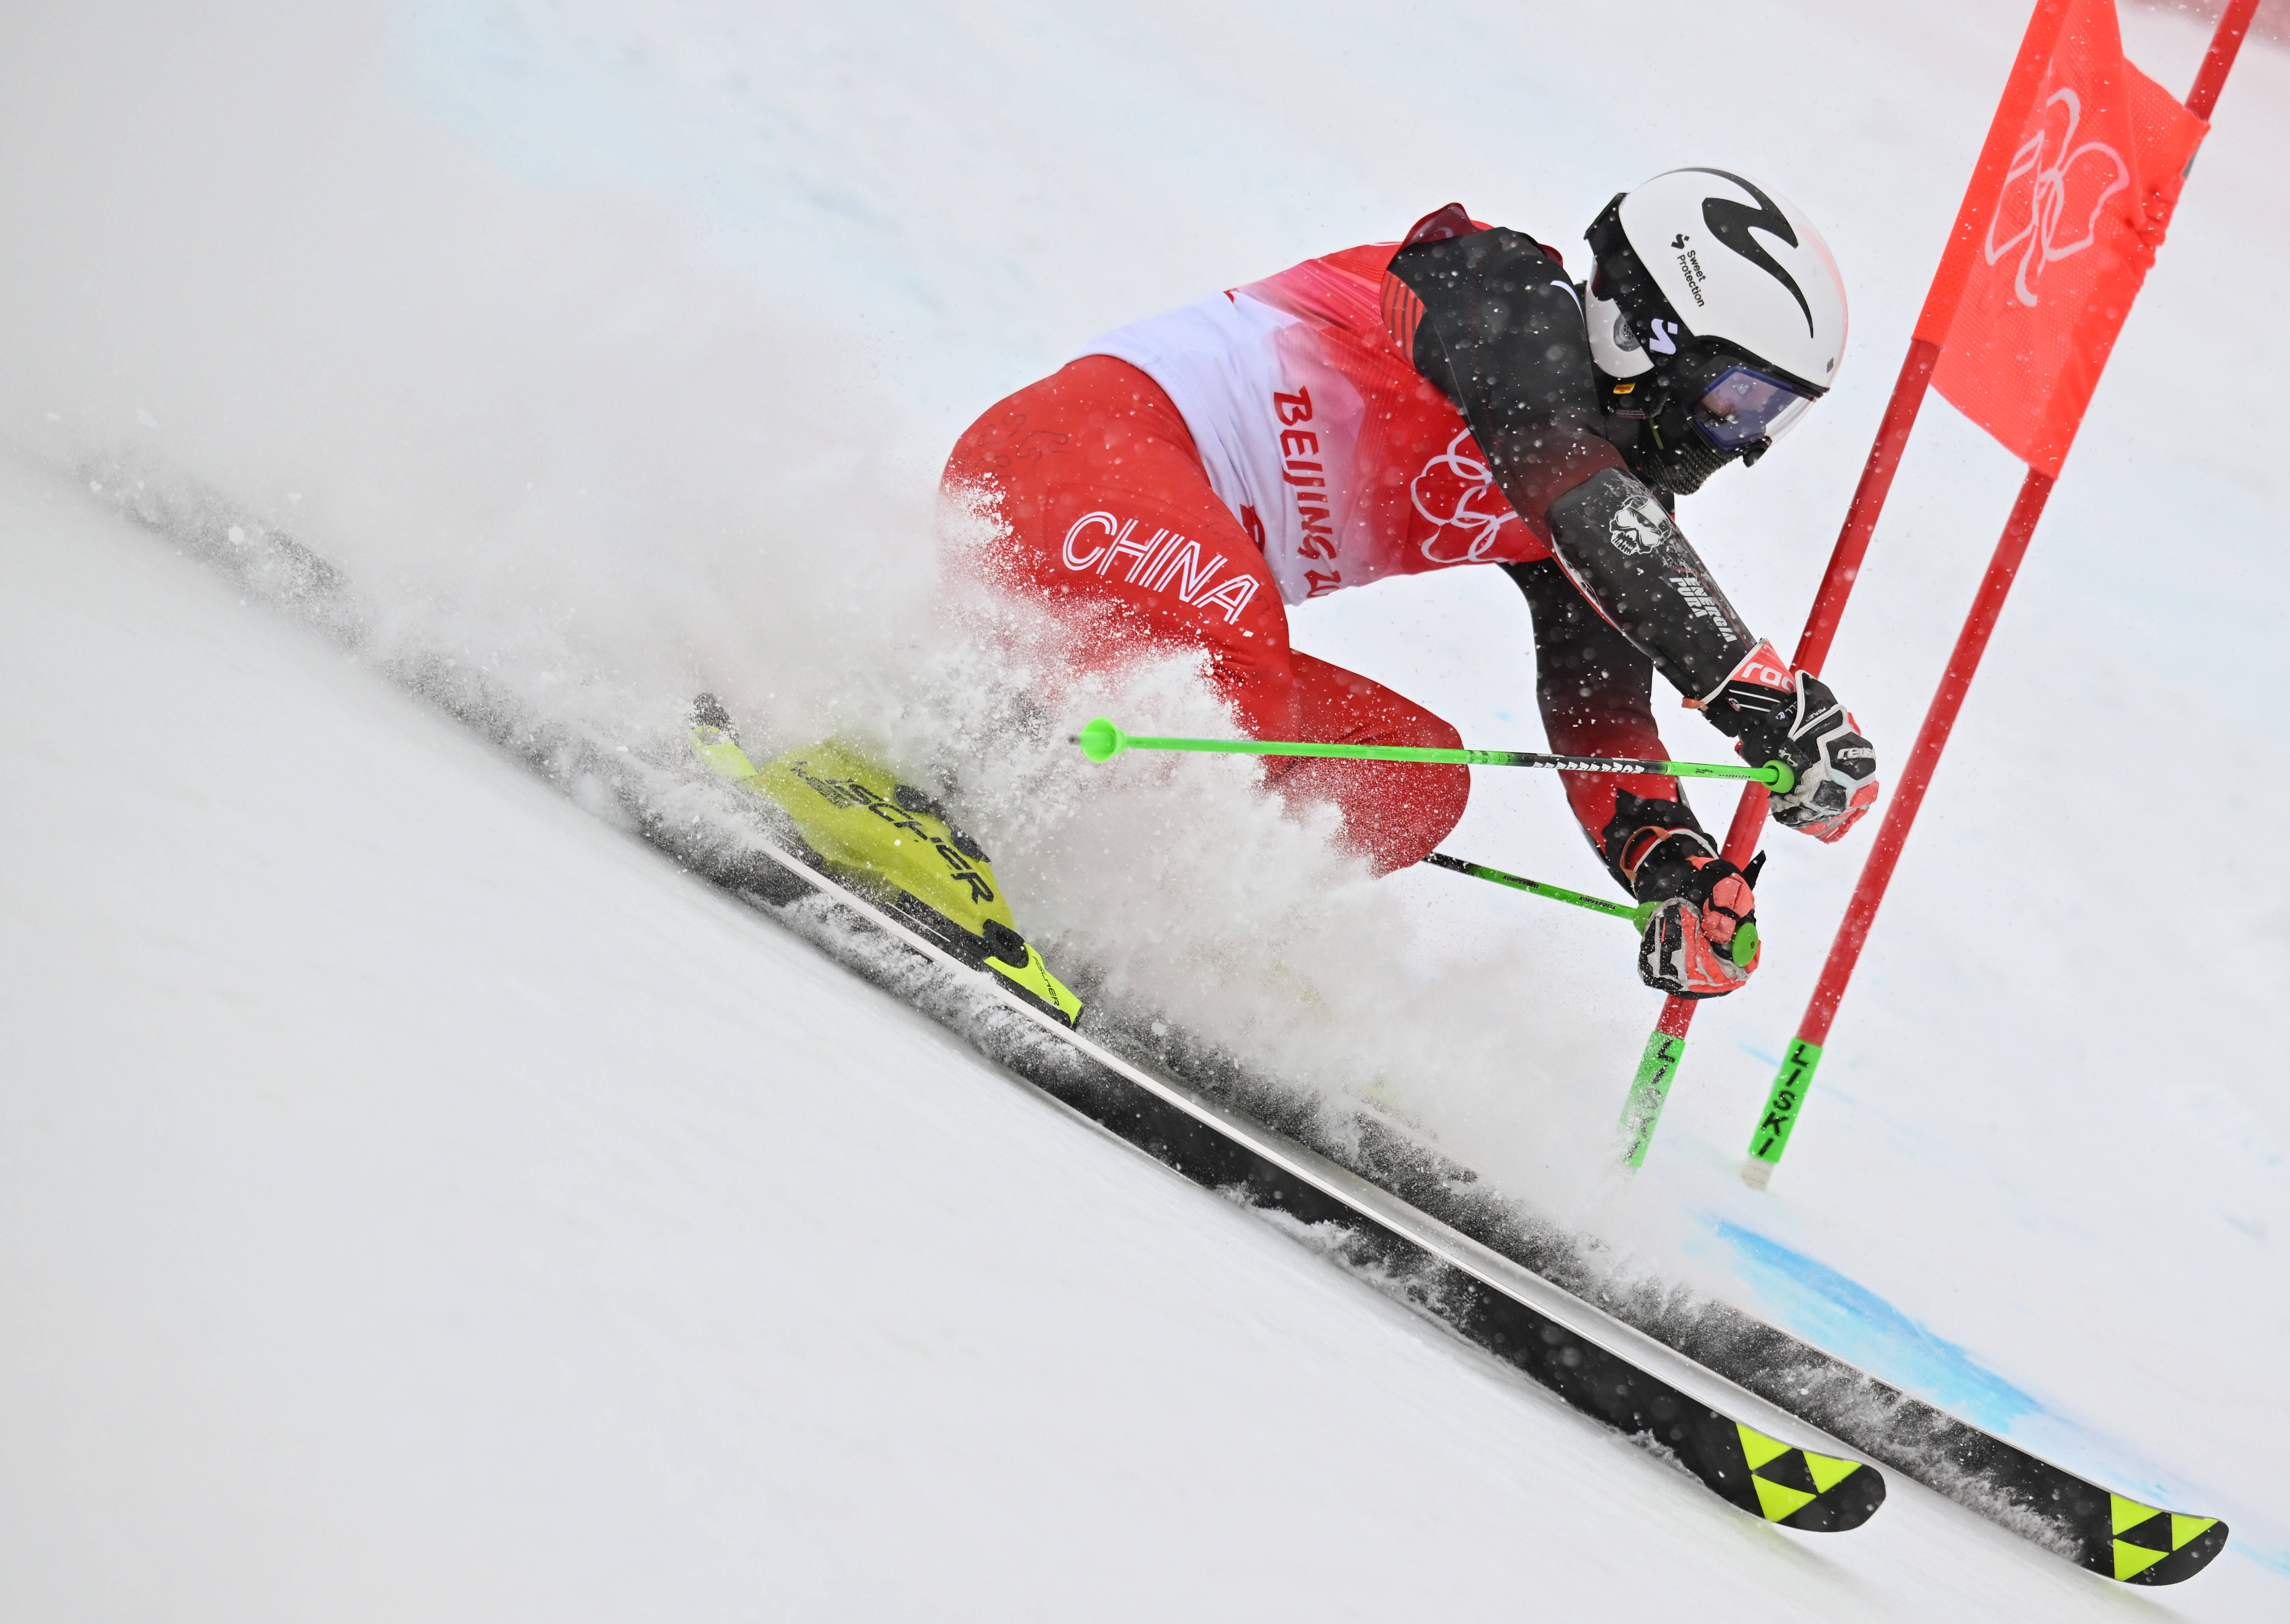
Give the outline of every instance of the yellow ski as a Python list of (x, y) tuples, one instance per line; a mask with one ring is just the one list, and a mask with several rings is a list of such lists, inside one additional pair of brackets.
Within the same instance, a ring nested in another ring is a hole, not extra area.
[(842, 741), (832, 739), (778, 755), (758, 769), (743, 752), (725, 709), (711, 694), (694, 701), (691, 738), (695, 754), (718, 774), (765, 800), (790, 823), (806, 850), (800, 854), (827, 873), (882, 901), (969, 965), (996, 973), (1021, 996), (1071, 1026), (1079, 1019), (1083, 1003), (1052, 973), (1040, 953), (1021, 933), (984, 851), (956, 825), (940, 803)]

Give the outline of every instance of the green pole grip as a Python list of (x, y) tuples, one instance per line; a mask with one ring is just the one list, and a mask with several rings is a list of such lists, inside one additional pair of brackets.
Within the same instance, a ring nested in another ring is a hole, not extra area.
[(1744, 1181), (1758, 1188), (1765, 1188), (1783, 1155), (1823, 1053), (1823, 1046), (1799, 1037), (1793, 1040), (1774, 1080), (1763, 1114), (1750, 1141), (1743, 1170)]

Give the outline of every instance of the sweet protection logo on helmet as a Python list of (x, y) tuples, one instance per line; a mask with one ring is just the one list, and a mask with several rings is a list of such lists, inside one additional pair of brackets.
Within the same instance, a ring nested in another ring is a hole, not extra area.
[(1703, 165), (1666, 171), (1617, 197), (1593, 228), (1594, 248), (1641, 336), (1652, 316), (1682, 321), (1685, 337), (1722, 348), (1813, 397), (1827, 391), (1843, 356), (1849, 324), (1842, 278), (1826, 244), (1807, 217), (1786, 199), (1730, 171)]
[(1706, 197), (1701, 207), (1702, 218), (1712, 234), (1725, 246), (1769, 274), (1788, 291), (1804, 314), (1808, 336), (1814, 334), (1815, 323), (1806, 296), (1795, 279), (1750, 233), (1753, 229), (1766, 231), (1794, 248), (1799, 246), (1799, 237), (1780, 209), (1762, 189), (1737, 174), (1713, 169), (1702, 169), (1698, 172), (1717, 175), (1742, 188), (1757, 200), (1757, 208), (1735, 199), (1718, 196)]

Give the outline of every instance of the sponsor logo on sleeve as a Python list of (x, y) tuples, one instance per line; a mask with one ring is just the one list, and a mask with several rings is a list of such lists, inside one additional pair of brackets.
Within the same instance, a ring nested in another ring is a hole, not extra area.
[[(1672, 588), (1692, 616), (1709, 620), (1715, 626), (1731, 628), (1730, 618), (1718, 602), (1707, 584), (1692, 571), (1680, 569), (1673, 572), (1669, 577)], [(1753, 680), (1745, 673), (1737, 673), (1736, 680)]]
[(1680, 537), (1669, 516), (1650, 495), (1640, 492), (1618, 508), (1609, 520), (1607, 540), (1610, 547), (1623, 556), (1635, 557), (1653, 556)]

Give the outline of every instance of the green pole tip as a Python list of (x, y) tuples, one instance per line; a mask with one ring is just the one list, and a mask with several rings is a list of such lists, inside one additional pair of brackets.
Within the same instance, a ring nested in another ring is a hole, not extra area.
[(1774, 759), (1766, 764), (1763, 776), (1770, 792), (1777, 796), (1787, 796), (1794, 788), (1797, 778), (1793, 771), (1785, 762)]
[(1732, 945), (1732, 957), (1737, 966), (1745, 969), (1756, 959), (1759, 934), (1754, 921), (1746, 921), (1736, 930)]
[(1099, 717), (1092, 720), (1082, 728), (1074, 740), (1091, 762), (1097, 764), (1105, 763), (1128, 747), (1128, 737), (1107, 718)]

